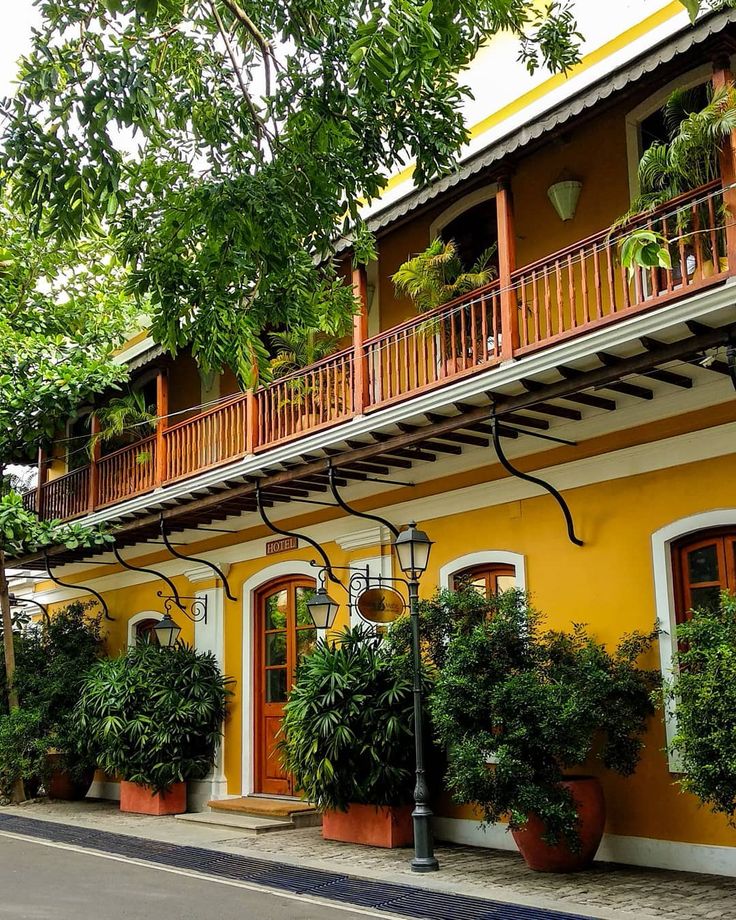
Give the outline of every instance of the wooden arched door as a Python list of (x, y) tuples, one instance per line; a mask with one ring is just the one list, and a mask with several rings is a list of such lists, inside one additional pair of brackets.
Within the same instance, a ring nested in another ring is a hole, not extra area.
[(314, 592), (315, 581), (305, 576), (294, 576), (269, 583), (257, 593), (255, 609), (255, 671), (254, 678), (255, 700), (255, 793), (292, 796), (295, 792), (292, 777), (282, 768), (278, 748), (285, 703), (294, 681), (297, 663), (302, 656), (309, 653), (316, 643), (317, 633), (305, 601)]

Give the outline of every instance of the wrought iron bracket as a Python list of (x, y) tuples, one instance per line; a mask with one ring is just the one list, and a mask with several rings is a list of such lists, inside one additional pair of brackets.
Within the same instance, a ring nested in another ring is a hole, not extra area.
[(160, 532), (164, 543), (169, 552), (175, 557), (182, 560), (200, 564), (210, 568), (223, 583), (225, 595), (230, 601), (237, 601), (237, 597), (233, 595), (227, 578), (224, 572), (214, 563), (208, 560), (201, 558), (189, 556), (178, 551), (169, 539), (165, 527), (165, 522), (162, 513), (160, 519)]
[(339, 506), (349, 514), (353, 516), (376, 522), (387, 528), (392, 534), (395, 539), (399, 536), (399, 529), (393, 524), (387, 520), (375, 514), (359, 511), (348, 504), (342, 497), (339, 492), (336, 482), (336, 470), (330, 462), (329, 469), (329, 481), (331, 490), (334, 497)]
[(345, 587), (341, 581), (334, 574), (333, 567), (325, 550), (318, 542), (308, 536), (281, 528), (270, 520), (265, 511), (260, 484), (256, 482), (255, 494), (258, 511), (263, 522), (272, 532), (282, 536), (291, 537), (304, 541), (314, 548), (323, 560), (324, 568), (330, 580), (335, 583)]
[(13, 594), (9, 594), (9, 599), (11, 606), (20, 606), (29, 604), (38, 608), (42, 614), (46, 624), (50, 623), (50, 619), (47, 606), (31, 598), (19, 597)]
[[(352, 602), (352, 597), (374, 586), (381, 588), (385, 585), (400, 584), (408, 590), (409, 586), (408, 580), (402, 577), (385, 576), (380, 573), (371, 576), (369, 566), (359, 567), (347, 565), (349, 566), (333, 566), (334, 570), (347, 572), (351, 573), (346, 590), (350, 601), (350, 608), (358, 609)], [(310, 560), (310, 565), (319, 568), (318, 577), (324, 587), (326, 567), (320, 567), (316, 560)], [(402, 599), (405, 611), (410, 607), (404, 596), (396, 592)], [(358, 610), (359, 615), (363, 618)]]
[[(194, 623), (201, 622), (207, 624), (208, 604), (208, 596), (201, 597), (197, 596), (182, 596), (178, 594), (170, 596), (158, 591), (156, 595), (164, 601), (164, 609), (167, 614), (171, 614), (172, 606), (176, 606), (186, 616)], [(186, 605), (185, 601), (189, 602), (189, 610)]]
[(564, 516), (569, 540), (577, 546), (583, 546), (584, 542), (577, 537), (571, 512), (564, 498), (554, 486), (541, 478), (525, 473), (514, 466), (507, 457), (503, 449), (498, 428), (498, 420), (494, 411), (491, 416), (492, 440), (495, 451), (501, 464), (512, 476), (539, 486), (546, 490), (556, 501), (560, 507)]
[(116, 619), (110, 615), (108, 606), (102, 595), (97, 591), (91, 587), (79, 584), (67, 583), (62, 581), (53, 575), (51, 568), (48, 552), (44, 552), (44, 558), (47, 575), (52, 582), (61, 587), (85, 591), (94, 596), (102, 608), (105, 619), (112, 621)]
[[(171, 591), (173, 601), (179, 608), (183, 610), (180, 596), (176, 587), (172, 581), (165, 575), (153, 569), (134, 565), (128, 562), (122, 558), (116, 545), (113, 545), (113, 552), (118, 563), (126, 569), (136, 572), (150, 574), (164, 581)], [(158, 596), (163, 596), (160, 591)]]

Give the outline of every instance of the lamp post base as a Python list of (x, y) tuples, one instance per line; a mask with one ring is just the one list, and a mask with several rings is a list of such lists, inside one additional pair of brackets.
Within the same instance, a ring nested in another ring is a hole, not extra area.
[(425, 873), (439, 870), (439, 864), (436, 858), (432, 856), (433, 857), (414, 857), (411, 862), (411, 867), (412, 871)]

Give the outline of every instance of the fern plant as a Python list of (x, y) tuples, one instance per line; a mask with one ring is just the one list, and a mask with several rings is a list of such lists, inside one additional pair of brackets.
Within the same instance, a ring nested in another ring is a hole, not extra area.
[[(146, 403), (144, 391), (132, 390), (123, 396), (111, 399), (108, 405), (98, 408), (96, 414), (99, 424), (99, 431), (92, 436), (90, 443), (90, 451), (99, 443), (107, 443), (119, 446), (131, 444), (146, 437), (155, 431), (157, 418)], [(139, 462), (143, 462), (148, 458), (142, 453), (143, 459)]]
[(410, 298), (420, 313), (429, 312), (456, 298), (484, 286), (492, 281), (497, 275), (496, 268), (491, 263), (498, 247), (495, 243), (482, 252), (473, 265), (467, 271), (462, 263), (455, 241), (444, 241), (438, 237), (422, 252), (402, 264), (392, 277), (397, 292)]
[[(270, 364), (272, 373), (275, 380), (313, 365), (338, 350), (340, 342), (340, 336), (317, 329), (306, 327), (305, 326), (270, 334), (270, 342), (276, 353)], [(325, 396), (318, 375), (315, 382), (302, 376), (297, 376), (287, 382), (285, 394), (280, 401), (279, 409), (291, 404), (301, 408), (310, 398), (313, 405), (318, 405)]]

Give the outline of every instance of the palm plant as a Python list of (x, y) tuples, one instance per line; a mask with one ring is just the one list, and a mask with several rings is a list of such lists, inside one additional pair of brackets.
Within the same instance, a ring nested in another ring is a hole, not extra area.
[(157, 418), (147, 405), (143, 390), (129, 391), (125, 396), (112, 398), (107, 405), (95, 410), (99, 425), (99, 431), (94, 434), (90, 443), (91, 449), (98, 443), (135, 443), (155, 430)]
[(454, 240), (444, 241), (438, 237), (422, 252), (402, 264), (392, 277), (397, 292), (409, 296), (420, 313), (426, 313), (456, 298), (486, 285), (496, 277), (496, 268), (490, 264), (498, 246), (494, 243), (483, 251), (473, 265), (465, 271)]
[[(663, 109), (663, 118), (669, 137), (668, 142), (652, 144), (643, 154), (638, 165), (639, 192), (628, 211), (615, 223), (614, 229), (626, 225), (637, 215), (654, 210), (681, 195), (717, 179), (719, 175), (718, 155), (723, 144), (727, 142), (736, 128), (736, 90), (731, 83), (716, 90), (708, 87), (708, 101), (704, 107), (698, 108), (698, 94), (695, 90), (678, 89), (670, 95)], [(643, 228), (632, 232), (623, 242), (622, 257), (643, 268), (659, 267), (671, 268), (672, 257), (666, 235)], [(711, 222), (707, 203), (681, 209), (675, 219), (677, 233), (681, 237), (697, 228), (708, 227)], [(704, 234), (700, 242), (705, 258), (716, 259), (709, 234)], [(725, 210), (721, 207), (721, 217), (726, 218)], [(718, 233), (719, 251), (722, 234)]]
[[(276, 380), (313, 365), (337, 351), (340, 343), (340, 336), (310, 327), (296, 327), (291, 329), (270, 334), (270, 342), (276, 353), (270, 363), (271, 371)], [(296, 376), (287, 381), (285, 393), (280, 404), (280, 409), (289, 404), (300, 407), (309, 402), (315, 407), (326, 395), (322, 390), (321, 377), (309, 378), (305, 376)]]

